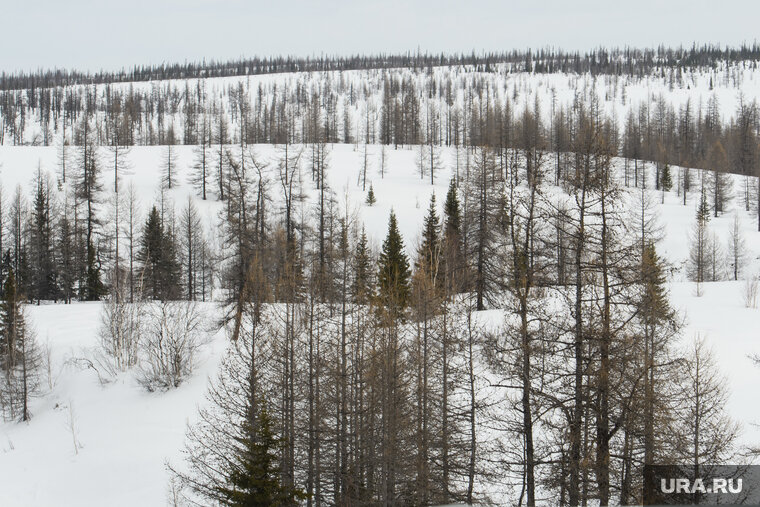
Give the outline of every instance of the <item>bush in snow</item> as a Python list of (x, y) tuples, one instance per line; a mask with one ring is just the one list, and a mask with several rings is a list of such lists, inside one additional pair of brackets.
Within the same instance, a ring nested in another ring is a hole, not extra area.
[(195, 302), (179, 301), (164, 301), (149, 305), (149, 309), (144, 333), (139, 342), (140, 355), (139, 382), (150, 391), (177, 387), (191, 374), (194, 367), (197, 352), (206, 339), (203, 327), (203, 316)]
[(101, 327), (99, 332), (101, 351), (98, 361), (112, 376), (118, 372), (123, 372), (136, 365), (138, 361), (138, 345), (140, 337), (144, 329), (143, 315), (146, 305), (138, 299), (134, 302), (128, 303), (126, 289), (119, 288), (114, 289), (104, 304), (101, 316)]

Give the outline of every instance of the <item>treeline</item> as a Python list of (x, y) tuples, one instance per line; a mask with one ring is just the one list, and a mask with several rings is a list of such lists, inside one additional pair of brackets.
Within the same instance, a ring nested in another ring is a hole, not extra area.
[(298, 72), (316, 72), (402, 68), (423, 69), (438, 66), (469, 66), (481, 72), (507, 71), (512, 72), (612, 74), (646, 75), (662, 68), (678, 68), (686, 71), (701, 68), (713, 68), (724, 62), (756, 61), (760, 59), (760, 46), (744, 44), (736, 48), (707, 44), (699, 46), (695, 43), (690, 47), (669, 48), (661, 45), (655, 49), (621, 48), (600, 48), (585, 52), (571, 52), (550, 48), (464, 54), (436, 54), (420, 53), (308, 57), (283, 56), (275, 57), (257, 57), (220, 62), (212, 61), (192, 62), (146, 66), (136, 66), (131, 69), (113, 72), (101, 71), (94, 74), (60, 69), (10, 73), (3, 72), (0, 76), (0, 90), (11, 90), (64, 87), (68, 86), (153, 81), (177, 79), (242, 76)]
[[(521, 148), (516, 126), (525, 110), (530, 110), (549, 126), (546, 149), (556, 153), (556, 172), (566, 163), (577, 110), (596, 98), (600, 91), (593, 81), (576, 81), (580, 89), (572, 102), (539, 103), (538, 91), (531, 82), (517, 80), (510, 87), (501, 77), (448, 70), (437, 72), (398, 70), (369, 74), (359, 83), (342, 75), (329, 77), (316, 73), (252, 87), (243, 81), (216, 89), (204, 80), (129, 86), (73, 87), (0, 92), (0, 144), (56, 146), (63, 174), (71, 150), (82, 141), (77, 131), (85, 120), (90, 124), (92, 143), (116, 149), (136, 145), (200, 145), (204, 151), (204, 164), (218, 163), (225, 144), (337, 143), (468, 147), (489, 146), (501, 151)], [(742, 99), (730, 118), (724, 118), (716, 94), (704, 103), (689, 100), (676, 107), (663, 95), (651, 95), (645, 102), (627, 105), (626, 88), (630, 76), (604, 75), (605, 100), (630, 109), (622, 124), (611, 123), (613, 153), (633, 163), (632, 180), (638, 183), (641, 163), (654, 162), (658, 172), (653, 184), (659, 187), (660, 171), (666, 165), (686, 168), (674, 181), (687, 189), (691, 185), (688, 168), (703, 168), (754, 176), (758, 169), (758, 103)], [(738, 86), (743, 78), (741, 67), (730, 66), (709, 72), (709, 81)], [(666, 69), (663, 79), (672, 87), (687, 88), (697, 78), (680, 70)]]
[[(74, 300), (95, 302), (113, 291), (126, 290), (130, 302), (143, 293), (155, 299), (205, 300), (211, 296), (216, 259), (210, 235), (192, 199), (177, 205), (166, 196), (172, 180), (161, 184), (155, 203), (146, 217), (143, 204), (131, 183), (125, 188), (119, 188), (120, 170), (124, 168), (126, 152), (120, 149), (105, 153), (93, 144), (90, 122), (84, 121), (76, 133), (81, 142), (63, 178), (57, 178), (40, 168), (34, 173), (29, 197), (20, 185), (9, 195), (0, 188), (0, 248), (3, 252), (0, 267), (0, 282), (4, 283), (9, 272), (14, 271), (20, 297), (30, 302), (52, 301), (69, 303)], [(102, 174), (104, 159), (116, 165), (115, 181), (104, 182)]]
[[(501, 117), (485, 105), (462, 132), (496, 140), (508, 134), (512, 143), (458, 147), (451, 165), (452, 178), (442, 209), (432, 199), (414, 256), (410, 260), (392, 213), (381, 251), (374, 253), (352, 206), (329, 186), (331, 124), (321, 112), (309, 129), (316, 143), (291, 143), (297, 122), (290, 112), (279, 116), (282, 139), (272, 160), (261, 158), (244, 134), (235, 145), (198, 143), (192, 179), (199, 196), (223, 202), (213, 236), (189, 200), (177, 210), (168, 197), (177, 180), (174, 144), (165, 145), (161, 191), (145, 216), (132, 188), (119, 183), (127, 156), (122, 143), (99, 147), (95, 140), (119, 129), (83, 114), (72, 128), (71, 153), (57, 179), (38, 170), (29, 202), (18, 188), (0, 222), (6, 271), (4, 288), (18, 272), (17, 300), (105, 300), (103, 342), (114, 369), (141, 368), (141, 381), (149, 390), (175, 387), (189, 374), (198, 340), (186, 341), (188, 323), (198, 323), (190, 305), (173, 301), (207, 299), (216, 288), (232, 343), (197, 423), (189, 429), (185, 465), (175, 464), (177, 494), (228, 504), (266, 503), (429, 505), (483, 499), (494, 484), (513, 488), (504, 494), (533, 506), (546, 491), (562, 505), (601, 503), (641, 504), (642, 466), (655, 463), (721, 463), (732, 457), (736, 428), (722, 410), (725, 395), (701, 341), (690, 351), (675, 349), (680, 321), (666, 299), (664, 265), (656, 253), (657, 234), (643, 174), (613, 168), (619, 133), (594, 96), (565, 111), (566, 146), (553, 153), (557, 123), (547, 123), (535, 105)], [(418, 146), (420, 178), (443, 177), (438, 143)], [(709, 178), (693, 179), (702, 183), (704, 208), (711, 214)], [(504, 316), (487, 323), (482, 309), (500, 309)], [(106, 163), (114, 168), (114, 182), (101, 180)], [(667, 186), (667, 161), (657, 181)], [(140, 309), (155, 308), (149, 320)], [(306, 189), (317, 195), (307, 202)]]

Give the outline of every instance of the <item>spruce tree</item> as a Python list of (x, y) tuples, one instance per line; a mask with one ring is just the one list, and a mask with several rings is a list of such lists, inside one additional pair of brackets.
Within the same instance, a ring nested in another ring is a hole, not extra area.
[(706, 224), (710, 219), (710, 208), (708, 202), (706, 193), (703, 185), (700, 197), (700, 202), (696, 212), (696, 217), (699, 223)]
[(461, 218), (458, 195), (455, 180), (451, 179), (444, 206), (444, 211), (446, 234), (450, 234), (450, 231), (459, 235), (461, 226)]
[(153, 205), (144, 227), (139, 258), (143, 265), (143, 273), (144, 285), (150, 292), (150, 298), (163, 300), (176, 298), (179, 294), (179, 285), (180, 269), (176, 257), (176, 251), (173, 238), (164, 228), (158, 209)]
[(366, 204), (369, 206), (373, 206), (376, 202), (376, 198), (374, 192), (372, 184), (370, 184), (370, 188), (369, 188), (366, 200)]
[(96, 250), (92, 242), (89, 242), (87, 246), (86, 279), (86, 287), (84, 297), (85, 300), (90, 301), (94, 301), (99, 300), (100, 296), (105, 293), (105, 289), (101, 279), (100, 268), (97, 261)]
[(6, 281), (13, 266), (13, 263), (10, 250), (6, 250), (2, 256), (2, 260), (0, 263), (0, 288), (4, 287)]
[(398, 314), (402, 312), (407, 303), (410, 289), (409, 285), (410, 275), (409, 260), (404, 251), (403, 241), (399, 232), (395, 213), (391, 211), (389, 220), (388, 233), (383, 243), (379, 261), (378, 284), (380, 301), (391, 314)]
[(664, 191), (669, 191), (672, 187), (672, 179), (670, 171), (670, 167), (668, 163), (665, 163), (662, 173), (661, 180), (661, 186)]
[(31, 268), (32, 284), (32, 299), (37, 299), (38, 303), (42, 299), (50, 299), (57, 297), (56, 290), (56, 280), (52, 247), (51, 206), (51, 197), (48, 182), (43, 177), (39, 169), (36, 180), (36, 190), (33, 203), (31, 233), (32, 264)]
[(0, 303), (0, 368), (2, 375), (0, 382), (0, 406), (7, 420), (19, 418), (25, 422), (31, 418), (28, 404), (30, 396), (36, 391), (39, 384), (39, 369), (41, 365), (41, 355), (32, 332), (26, 328), (22, 305), (23, 297), (19, 292), (13, 270), (10, 268), (3, 292), (3, 299)]
[(77, 278), (76, 246), (75, 221), (70, 215), (71, 209), (69, 195), (65, 195), (63, 199), (63, 205), (60, 217), (58, 222), (57, 233), (55, 240), (55, 246), (58, 256), (57, 263), (59, 275), (58, 280), (60, 294), (65, 303), (70, 303), (75, 294), (75, 282)]
[(244, 421), (244, 437), (238, 439), (239, 446), (237, 455), (232, 457), (227, 485), (219, 488), (222, 495), (227, 499), (226, 504), (231, 506), (248, 507), (281, 506), (297, 505), (297, 501), (306, 498), (302, 491), (285, 485), (281, 481), (280, 454), (284, 444), (283, 440), (275, 435), (272, 421), (265, 406), (261, 406), (254, 421)]
[(18, 338), (22, 331), (23, 325), (19, 318), (21, 302), (17, 290), (16, 278), (13, 269), (10, 267), (3, 291), (3, 299), (0, 303), (0, 366), (6, 373), (11, 371), (15, 368), (19, 358), (19, 342)]
[(450, 294), (459, 293), (462, 289), (465, 281), (464, 266), (464, 260), (462, 252), (461, 229), (461, 215), (458, 194), (454, 179), (452, 179), (449, 187), (444, 205), (444, 219), (442, 243), (443, 257), (443, 281), (446, 291)]
[(418, 250), (415, 268), (417, 270), (423, 269), (427, 271), (428, 275), (432, 277), (437, 269), (438, 260), (440, 252), (440, 240), (439, 235), (440, 225), (438, 216), (436, 210), (436, 203), (435, 194), (432, 194), (427, 214), (424, 218), (422, 236), (422, 242)]
[(641, 280), (642, 290), (637, 309), (641, 335), (644, 372), (643, 379), (643, 395), (641, 416), (643, 433), (642, 437), (644, 450), (643, 465), (652, 465), (655, 461), (657, 449), (662, 446), (661, 437), (656, 430), (658, 407), (659, 403), (657, 393), (665, 383), (668, 372), (663, 367), (668, 360), (667, 351), (670, 339), (678, 335), (679, 327), (675, 312), (670, 306), (666, 289), (666, 278), (664, 270), (654, 245), (650, 243), (644, 248), (641, 266)]
[(371, 266), (371, 262), (367, 236), (363, 226), (354, 257), (354, 301), (359, 304), (366, 304), (373, 295)]
[(650, 243), (645, 247), (642, 258), (642, 273), (643, 291), (641, 305), (641, 311), (644, 316), (655, 321), (665, 320), (673, 316), (670, 308), (665, 287), (666, 279), (662, 264), (654, 245)]

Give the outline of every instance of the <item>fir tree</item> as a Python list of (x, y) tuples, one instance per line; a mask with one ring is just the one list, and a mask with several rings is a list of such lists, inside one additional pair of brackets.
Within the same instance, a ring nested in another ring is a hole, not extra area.
[(0, 366), (4, 372), (11, 372), (16, 366), (19, 359), (19, 340), (18, 338), (23, 331), (23, 324), (19, 318), (21, 301), (19, 297), (14, 271), (10, 267), (3, 291), (3, 299), (0, 303)]
[(373, 206), (376, 202), (376, 198), (374, 192), (372, 184), (370, 184), (370, 188), (369, 188), (366, 200), (366, 204), (369, 206)]
[(708, 202), (706, 192), (703, 184), (701, 192), (700, 202), (696, 212), (696, 217), (698, 222), (705, 224), (710, 220), (710, 208)]
[(443, 260), (442, 270), (443, 274), (443, 282), (448, 293), (453, 294), (461, 291), (464, 284), (464, 260), (462, 252), (461, 229), (461, 216), (457, 188), (452, 178), (444, 205), (444, 221), (442, 242)]
[(50, 299), (57, 297), (56, 290), (56, 278), (54, 270), (55, 265), (52, 254), (52, 240), (53, 234), (51, 224), (51, 198), (49, 184), (38, 169), (35, 193), (32, 212), (31, 243), (33, 262), (31, 273), (32, 277), (32, 299), (37, 299), (38, 303), (42, 299)]
[(26, 328), (22, 305), (23, 297), (18, 290), (14, 273), (11, 269), (6, 280), (3, 293), (3, 299), (0, 305), (0, 368), (3, 374), (0, 383), (0, 407), (4, 411), (6, 419), (15, 419), (20, 416), (20, 420), (27, 421), (31, 416), (28, 405), (30, 396), (36, 391), (39, 384), (39, 369), (41, 365), (41, 355), (32, 332)]
[(366, 304), (373, 295), (371, 266), (371, 262), (367, 236), (363, 226), (356, 249), (354, 260), (354, 271), (355, 275), (354, 282), (354, 299), (357, 304)]
[(71, 208), (69, 195), (64, 195), (62, 211), (58, 223), (57, 237), (55, 239), (55, 245), (58, 255), (58, 269), (59, 275), (58, 279), (60, 294), (65, 303), (70, 303), (75, 293), (75, 282), (77, 278), (77, 271), (75, 235), (74, 227), (76, 222), (70, 215)]
[(410, 288), (409, 289), (410, 271), (408, 258), (404, 251), (403, 241), (399, 232), (395, 213), (391, 211), (389, 220), (388, 233), (383, 243), (379, 261), (378, 284), (380, 301), (388, 311), (394, 314), (401, 313), (406, 305), (408, 300)]
[(644, 249), (641, 268), (642, 291), (637, 313), (640, 320), (643, 348), (645, 374), (643, 380), (643, 429), (644, 465), (654, 464), (655, 453), (659, 438), (655, 429), (658, 398), (655, 394), (664, 381), (661, 370), (662, 363), (667, 360), (665, 353), (669, 339), (677, 335), (679, 327), (675, 313), (670, 306), (665, 286), (666, 279), (662, 264), (658, 256), (654, 245), (650, 243)]
[(220, 493), (227, 498), (226, 505), (244, 507), (284, 506), (297, 505), (297, 501), (306, 498), (300, 490), (284, 485), (281, 480), (281, 473), (279, 461), (284, 441), (274, 434), (272, 421), (265, 406), (261, 406), (253, 422), (249, 421), (244, 422), (244, 437), (238, 439), (239, 446), (237, 455), (232, 458), (230, 465), (229, 484), (220, 488)]
[(173, 238), (164, 228), (158, 209), (154, 205), (146, 221), (141, 242), (140, 260), (143, 264), (143, 270), (144, 286), (149, 289), (151, 298), (163, 300), (176, 298), (179, 294), (179, 281), (180, 271), (176, 256), (176, 251)]
[(415, 266), (416, 270), (424, 269), (431, 278), (435, 277), (440, 251), (440, 240), (439, 235), (440, 225), (436, 210), (436, 203), (435, 194), (432, 194), (427, 214), (424, 219), (422, 237), (422, 241), (417, 254), (417, 260)]
[(0, 263), (0, 288), (5, 286), (5, 283), (13, 266), (13, 262), (11, 256), (11, 250), (6, 250), (2, 256), (2, 260)]
[(663, 320), (672, 316), (665, 288), (666, 279), (660, 259), (653, 244), (650, 244), (645, 247), (642, 259), (642, 269), (643, 295), (641, 304), (642, 310), (642, 314), (656, 321)]
[(665, 163), (662, 171), (661, 180), (661, 184), (663, 191), (669, 191), (672, 187), (672, 180), (669, 163)]
[(445, 227), (445, 234), (450, 234), (450, 231), (459, 235), (461, 226), (461, 218), (458, 195), (456, 185), (453, 178), (450, 183), (446, 198), (444, 205)]
[(94, 301), (99, 300), (100, 296), (105, 293), (105, 289), (101, 279), (100, 268), (97, 259), (95, 247), (90, 240), (87, 245), (87, 260), (86, 265), (87, 269), (86, 274), (86, 285), (84, 299), (88, 301)]

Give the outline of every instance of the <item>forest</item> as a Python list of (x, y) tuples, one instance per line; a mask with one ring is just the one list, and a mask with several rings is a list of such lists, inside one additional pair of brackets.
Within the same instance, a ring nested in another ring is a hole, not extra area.
[[(727, 119), (716, 94), (704, 103), (675, 103), (662, 93), (632, 106), (625, 87), (651, 74), (671, 89), (689, 87), (697, 72), (713, 86), (738, 86), (744, 69), (756, 69), (757, 48), (727, 52), (709, 48), (639, 52), (600, 50), (586, 56), (549, 52), (463, 57), (381, 57), (311, 60), (282, 59), (140, 69), (130, 73), (87, 76), (68, 73), (4, 76), (0, 80), (0, 145), (52, 147), (57, 154), (55, 171), (37, 169), (30, 186), (0, 191), (0, 280), (4, 294), (0, 310), (0, 407), (7, 420), (31, 419), (27, 402), (42, 382), (45, 352), (25, 323), (26, 306), (102, 301), (99, 351), (86, 364), (107, 378), (133, 370), (147, 392), (168, 392), (187, 381), (203, 348), (206, 320), (227, 331), (229, 345), (187, 435), (182, 460), (168, 463), (174, 505), (439, 505), (457, 502), (532, 505), (641, 504), (644, 465), (725, 463), (738, 456), (739, 427), (723, 407), (728, 394), (709, 349), (700, 339), (678, 347), (684, 320), (670, 302), (667, 282), (673, 267), (657, 252), (663, 229), (653, 208), (666, 194), (698, 202), (690, 236), (687, 275), (699, 292), (707, 281), (742, 279), (749, 254), (737, 224), (725, 253), (709, 229), (710, 221), (726, 213), (730, 202), (755, 216), (760, 231), (757, 102), (743, 97)], [(353, 171), (368, 208), (376, 203), (373, 181), (383, 178), (389, 151), (412, 150), (418, 179), (448, 184), (446, 195), (431, 195), (417, 244), (406, 244), (392, 210), (378, 250), (373, 248), (360, 215), (328, 180), (336, 144), (353, 145), (363, 162)], [(515, 65), (533, 76), (554, 72), (584, 75), (591, 84), (567, 101), (528, 100), (524, 84), (499, 81)], [(130, 150), (143, 145), (161, 146), (161, 185), (151, 203), (128, 182)], [(206, 81), (205, 76), (232, 76), (300, 71), (287, 81)], [(203, 219), (197, 202), (220, 202), (213, 224)], [(178, 168), (177, 148), (192, 145), (193, 166)], [(190, 184), (196, 198), (174, 203), (171, 190)], [(488, 495), (492, 484), (509, 484), (509, 500)], [(213, 319), (201, 312), (203, 301), (220, 307)], [(629, 105), (624, 116), (607, 106), (619, 99)], [(271, 145), (272, 157), (262, 156), (262, 145)], [(368, 162), (368, 145), (380, 156)], [(359, 80), (342, 74), (357, 69)]]

